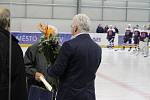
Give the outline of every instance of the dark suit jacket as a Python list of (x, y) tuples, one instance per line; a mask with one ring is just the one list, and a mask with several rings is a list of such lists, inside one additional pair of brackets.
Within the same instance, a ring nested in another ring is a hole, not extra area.
[[(23, 57), (23, 53), (19, 45), (18, 44), (18, 40), (14, 37), (12, 35), (11, 54), (11, 100), (27, 100), (26, 82), (25, 70), (24, 65)], [(9, 39), (10, 33), (2, 28), (0, 28), (0, 100), (8, 100), (9, 81), (9, 49)]]
[(73, 39), (64, 43), (61, 49), (57, 59), (53, 66), (52, 67), (48, 69), (48, 74), (52, 77), (59, 77), (60, 81), (59, 87), (57, 95), (56, 100), (95, 100), (95, 89), (94, 85), (95, 75), (98, 68), (100, 64), (101, 60), (101, 48), (90, 38), (89, 34), (82, 34)]

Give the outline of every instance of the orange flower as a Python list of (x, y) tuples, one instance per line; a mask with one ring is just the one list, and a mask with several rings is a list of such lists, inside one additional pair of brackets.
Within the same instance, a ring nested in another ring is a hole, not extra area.
[(40, 31), (43, 32), (46, 39), (50, 39), (48, 38), (54, 35), (56, 30), (55, 29), (54, 27), (48, 25), (42, 24), (40, 23), (38, 26)]
[(44, 35), (48, 38), (54, 35), (55, 34), (55, 30), (51, 27), (47, 25), (46, 31), (46, 35)]

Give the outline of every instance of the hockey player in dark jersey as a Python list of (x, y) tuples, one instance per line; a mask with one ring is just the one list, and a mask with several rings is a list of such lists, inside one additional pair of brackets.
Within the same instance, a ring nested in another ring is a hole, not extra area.
[(133, 33), (132, 30), (129, 28), (127, 28), (124, 36), (124, 40), (123, 51), (125, 49), (125, 45), (126, 45), (128, 41), (129, 46), (129, 50), (127, 51), (130, 51), (132, 47), (131, 48), (132, 40)]
[(138, 45), (139, 47), (140, 35), (140, 30), (138, 29), (134, 29), (134, 33), (133, 31), (134, 35), (133, 38), (135, 49), (136, 50), (140, 49), (139, 48)]
[(107, 37), (106, 37), (109, 43), (108, 46), (108, 48), (113, 48), (114, 47), (114, 43), (115, 33), (115, 28), (114, 30), (111, 24), (109, 28), (107, 31)]

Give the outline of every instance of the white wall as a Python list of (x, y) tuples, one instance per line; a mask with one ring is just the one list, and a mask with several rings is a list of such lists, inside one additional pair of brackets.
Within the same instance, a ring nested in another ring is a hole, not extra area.
[[(28, 32), (33, 32), (38, 31), (37, 28), (37, 24), (41, 22), (47, 23), (55, 26), (58, 28), (58, 31), (63, 32), (70, 32), (70, 26), (72, 22), (71, 20), (66, 20), (50, 19), (22, 19), (14, 18), (16, 19), (12, 19), (12, 22), (11, 31), (15, 31)], [(98, 24), (100, 23), (105, 26), (106, 25), (115, 25), (119, 28), (120, 32), (120, 33), (124, 33), (125, 27), (129, 24), (133, 25), (134, 26), (138, 24), (141, 26), (145, 25), (149, 25), (150, 23), (148, 22), (123, 22), (117, 21), (119, 22), (113, 21), (92, 21), (91, 24), (91, 32), (95, 32), (96, 29)]]
[[(10, 0), (4, 0), (0, 0), (0, 6), (6, 7), (10, 8), (12, 16), (12, 21), (11, 30), (14, 31), (26, 31), (24, 32), (33, 31), (38, 31), (36, 25), (40, 22), (44, 22), (50, 24), (51, 24), (57, 27), (59, 31), (63, 32), (67, 32), (70, 31), (71, 20), (72, 18), (76, 13), (76, 4), (77, 4), (76, 0), (54, 0), (54, 4), (66, 4), (64, 5), (48, 5), (46, 4), (51, 4), (53, 0), (11, 0), (12, 1), (20, 4), (6, 4), (3, 2), (10, 2)], [(115, 25), (120, 29), (121, 33), (124, 33), (124, 30), (127, 24), (129, 24), (129, 23), (133, 25), (139, 24), (141, 26), (150, 24), (150, 3), (147, 2), (148, 1), (150, 2), (150, 0), (128, 0), (129, 2), (128, 6), (131, 7), (138, 7), (143, 8), (141, 9), (136, 9), (128, 8), (127, 13), (127, 15), (126, 14), (126, 9), (124, 8), (115, 8), (116, 7), (123, 7), (127, 6), (125, 0), (104, 0), (104, 6), (113, 6), (114, 8), (109, 7), (104, 7), (102, 13), (102, 8), (100, 7), (102, 4), (102, 0), (81, 0), (81, 13), (85, 13), (86, 14), (93, 20), (91, 24), (91, 32), (95, 32), (96, 29), (98, 24), (100, 23), (104, 26), (108, 24), (109, 25)], [(27, 1), (27, 3), (36, 3), (34, 4), (29, 4), (25, 5), (20, 3), (25, 3), (23, 2)], [(127, 17), (127, 21), (131, 21), (129, 22), (125, 22)], [(90, 6), (85, 6), (85, 5), (89, 5)], [(148, 8), (147, 9), (143, 9), (144, 8)]]

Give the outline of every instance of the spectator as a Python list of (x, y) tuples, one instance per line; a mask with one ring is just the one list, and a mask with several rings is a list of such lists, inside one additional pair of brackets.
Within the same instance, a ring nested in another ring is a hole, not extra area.
[[(3, 100), (27, 100), (26, 82), (26, 77), (25, 73), (23, 57), (23, 53), (19, 45), (18, 46), (18, 41), (14, 36), (10, 35), (9, 28), (10, 30), (10, 12), (8, 9), (4, 8), (0, 8), (0, 49), (1, 47), (0, 52), (0, 99)], [(9, 78), (11, 78), (11, 84), (10, 85)], [(9, 71), (11, 71), (11, 74), (10, 73), (9, 75)], [(11, 77), (9, 76), (11, 75)]]
[(102, 28), (101, 24), (99, 24), (96, 30), (96, 33), (103, 33), (104, 31), (103, 26)]
[(148, 27), (148, 30), (150, 30), (150, 24)]
[(117, 27), (115, 26), (114, 28), (116, 33), (119, 33), (119, 31)]
[(104, 29), (104, 33), (107, 33), (107, 31), (109, 28), (107, 24)]

